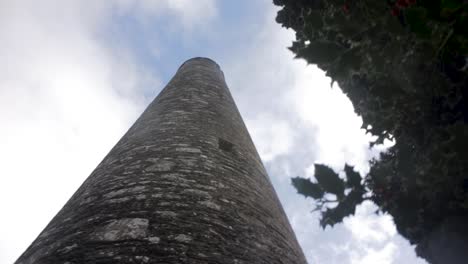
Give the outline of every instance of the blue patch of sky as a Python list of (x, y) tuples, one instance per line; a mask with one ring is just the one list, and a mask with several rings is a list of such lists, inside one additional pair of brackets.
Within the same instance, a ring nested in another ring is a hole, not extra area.
[[(200, 30), (195, 27), (189, 32), (185, 32), (177, 23), (174, 16), (167, 14), (163, 14), (143, 23), (130, 13), (116, 16), (106, 35), (117, 46), (130, 47), (141, 66), (151, 71), (165, 83), (172, 77), (176, 69), (186, 60), (193, 57), (203, 56), (212, 58), (220, 64), (236, 56), (240, 56), (248, 48), (249, 42), (259, 31), (265, 11), (271, 4), (270, 2), (242, 0), (244, 1), (218, 1), (218, 14), (209, 26), (204, 24)], [(159, 51), (157, 55), (153, 53), (154, 48)]]

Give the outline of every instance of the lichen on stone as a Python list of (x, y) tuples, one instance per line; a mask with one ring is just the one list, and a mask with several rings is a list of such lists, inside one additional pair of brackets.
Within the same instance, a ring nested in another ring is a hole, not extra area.
[(116, 241), (130, 239), (142, 239), (146, 237), (149, 223), (149, 220), (144, 218), (124, 218), (115, 220), (106, 225), (97, 229), (92, 235), (95, 240), (112, 241)]
[(180, 242), (182, 242), (186, 243), (192, 241), (193, 239), (192, 237), (184, 234), (181, 234), (177, 235), (174, 239)]
[(167, 160), (161, 160), (157, 162), (157, 163), (146, 168), (145, 170), (149, 172), (157, 172), (170, 171), (175, 165), (175, 163), (171, 161)]
[(156, 211), (157, 214), (164, 217), (171, 217), (173, 218), (177, 216), (177, 213), (170, 211)]
[(176, 148), (176, 151), (182, 152), (195, 153), (201, 153), (201, 150), (197, 148), (186, 147), (182, 147), (180, 148)]
[(148, 240), (149, 242), (155, 244), (159, 243), (161, 239), (159, 237), (153, 236), (154, 237), (149, 237)]
[(218, 210), (222, 209), (220, 208), (222, 207), (217, 204), (211, 201), (203, 201), (198, 203), (201, 204), (207, 207), (213, 209)]

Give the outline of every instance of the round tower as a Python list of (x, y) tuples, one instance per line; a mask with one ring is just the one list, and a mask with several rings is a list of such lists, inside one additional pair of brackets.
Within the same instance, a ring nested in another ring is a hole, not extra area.
[(223, 72), (215, 62), (206, 58), (194, 58), (185, 62), (167, 85), (42, 232), (16, 263), (64, 263), (71, 264), (94, 263), (225, 263), (302, 264), (306, 261), (248, 132), (225, 82)]

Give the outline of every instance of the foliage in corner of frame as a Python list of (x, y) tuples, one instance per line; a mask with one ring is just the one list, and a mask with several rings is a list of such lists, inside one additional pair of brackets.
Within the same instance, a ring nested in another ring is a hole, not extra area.
[(290, 49), (296, 56), (320, 67), (339, 86), (352, 102), (356, 113), (362, 117), (364, 130), (377, 137), (373, 144), (382, 144), (386, 139), (396, 141), (394, 145), (378, 159), (370, 161), (370, 173), (362, 176), (346, 164), (340, 175), (325, 165), (315, 164), (315, 179), (293, 178), (292, 183), (300, 193), (315, 200), (322, 217), (320, 223), (323, 227), (341, 222), (344, 217), (354, 214), (356, 206), (366, 200), (372, 200), (379, 208), (379, 212), (388, 213), (393, 216), (398, 231), (413, 244), (418, 244), (432, 229), (443, 221), (445, 217), (453, 215), (468, 215), (468, 19), (468, 2), (461, 0), (430, 0), (426, 1), (406, 0), (374, 1), (370, 0), (273, 0), (280, 8), (276, 20), (284, 27), (293, 29), (296, 33), (296, 39)]

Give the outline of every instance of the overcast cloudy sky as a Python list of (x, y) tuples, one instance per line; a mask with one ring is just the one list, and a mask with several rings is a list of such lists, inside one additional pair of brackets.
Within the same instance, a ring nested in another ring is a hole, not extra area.
[(356, 166), (362, 173), (367, 170), (366, 161), (378, 152), (367, 150), (368, 137), (360, 130), (361, 120), (354, 114), (352, 106), (337, 86), (330, 87), (330, 82), (320, 70), (299, 60), (293, 60), (293, 54), (285, 48), (291, 44), (294, 34), (280, 27), (274, 20), (277, 9), (269, 0), (220, 1), (210, 0), (117, 0), (113, 1), (75, 0), (0, 0), (0, 213), (0, 263), (11, 263), (22, 253), (169, 80), (184, 60), (197, 56), (210, 57), (220, 64), (232, 93), (279, 195), (309, 263), (426, 263), (416, 258), (413, 248), (397, 233), (390, 217), (372, 215), (373, 205), (368, 203), (360, 207), (356, 216), (333, 228), (319, 229), (317, 214), (310, 214), (314, 203), (298, 195), (290, 184), (290, 178), (296, 176), (311, 177), (314, 162), (326, 163), (338, 170), (347, 162)]

